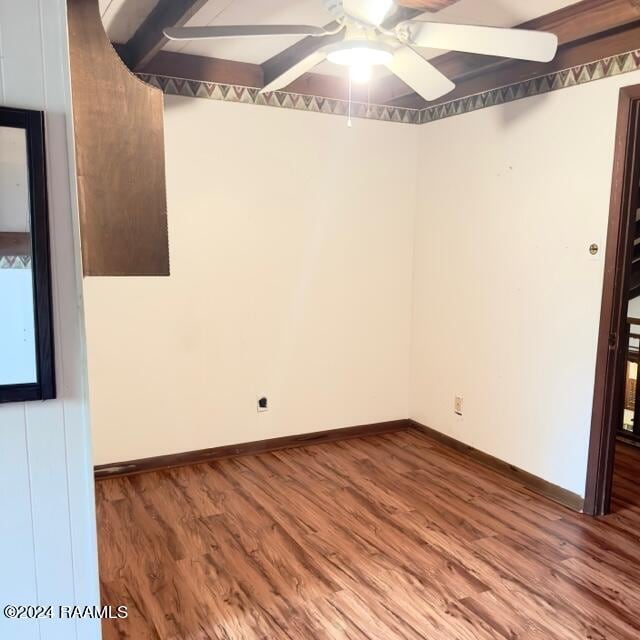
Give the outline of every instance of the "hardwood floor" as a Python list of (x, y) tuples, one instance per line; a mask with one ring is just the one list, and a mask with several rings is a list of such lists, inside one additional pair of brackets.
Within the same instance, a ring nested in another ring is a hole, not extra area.
[(621, 445), (613, 514), (597, 520), (576, 514), (469, 460), (415, 430), (393, 433), (97, 482), (102, 604), (129, 605), (129, 619), (103, 622), (104, 640), (127, 638), (138, 640), (362, 639), (495, 640), (636, 639), (640, 637), (640, 453)]

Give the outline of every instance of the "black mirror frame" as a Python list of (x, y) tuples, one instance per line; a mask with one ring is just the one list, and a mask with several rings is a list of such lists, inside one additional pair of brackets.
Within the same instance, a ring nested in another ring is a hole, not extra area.
[(48, 199), (47, 194), (44, 112), (4, 107), (0, 107), (0, 127), (11, 127), (25, 130), (26, 134), (29, 178), (29, 188), (31, 225), (33, 292), (37, 371), (37, 382), (11, 385), (0, 385), (0, 403), (30, 401), (56, 398), (54, 346), (52, 312)]

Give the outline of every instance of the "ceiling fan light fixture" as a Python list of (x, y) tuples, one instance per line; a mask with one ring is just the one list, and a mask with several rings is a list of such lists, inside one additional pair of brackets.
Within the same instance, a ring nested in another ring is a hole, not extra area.
[(393, 57), (392, 51), (381, 43), (366, 41), (359, 42), (345, 43), (328, 53), (327, 57), (329, 61), (335, 64), (352, 67), (361, 67), (365, 66), (370, 67), (389, 64)]

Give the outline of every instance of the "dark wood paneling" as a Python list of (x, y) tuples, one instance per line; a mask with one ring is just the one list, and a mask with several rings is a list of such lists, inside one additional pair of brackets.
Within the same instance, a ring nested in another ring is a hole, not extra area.
[(0, 257), (5, 256), (30, 256), (32, 252), (31, 241), (31, 233), (9, 232), (4, 232), (0, 231)]
[(128, 619), (103, 621), (104, 640), (184, 640), (188, 639), (271, 640), (585, 640), (637, 640), (640, 634), (639, 603), (640, 455), (629, 447), (619, 453), (622, 464), (615, 485), (616, 513), (600, 520), (583, 516), (534, 494), (516, 482), (430, 439), (417, 429), (259, 455), (137, 476), (97, 481), (96, 495), (102, 604), (128, 605)]
[(621, 89), (619, 103), (605, 261), (601, 311), (596, 364), (594, 394), (585, 498), (585, 512), (596, 515), (606, 513), (609, 508), (614, 459), (615, 435), (622, 421), (624, 401), (625, 367), (628, 338), (627, 314), (632, 248), (635, 235), (635, 217), (638, 206), (638, 186), (640, 179), (640, 164), (637, 159), (640, 146), (640, 85)]
[(528, 488), (569, 508), (579, 512), (582, 510), (584, 501), (582, 497), (526, 471), (481, 451), (415, 421), (411, 420), (410, 423), (416, 428), (421, 430), (431, 438), (449, 447), (483, 465), (495, 470)]
[(259, 453), (309, 445), (395, 431), (408, 428), (408, 420), (396, 420), (387, 422), (371, 424), (275, 438), (252, 442), (193, 451), (96, 466), (95, 471), (96, 478), (110, 477), (134, 474), (182, 466), (202, 463), (225, 458), (249, 455)]
[(97, 276), (169, 275), (168, 234), (167, 226), (162, 92), (141, 82), (124, 65), (114, 51), (105, 34), (100, 17), (97, 0), (68, 0), (68, 13), (76, 154), (84, 274)]
[(124, 47), (127, 65), (133, 70), (137, 70), (151, 60), (169, 41), (162, 31), (167, 27), (182, 26), (206, 4), (209, 0), (159, 0), (156, 5)]

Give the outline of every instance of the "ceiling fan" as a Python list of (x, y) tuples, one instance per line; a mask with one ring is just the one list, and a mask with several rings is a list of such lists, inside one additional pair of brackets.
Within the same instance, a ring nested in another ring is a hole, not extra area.
[(427, 101), (435, 100), (455, 89), (455, 84), (423, 57), (415, 48), (432, 48), (544, 62), (550, 62), (556, 54), (558, 43), (557, 36), (551, 33), (526, 30), (430, 22), (417, 19), (400, 21), (390, 28), (384, 27), (384, 21), (396, 6), (404, 4), (407, 0), (321, 0), (338, 24), (334, 30), (308, 25), (258, 25), (175, 27), (164, 29), (165, 36), (172, 40), (182, 40), (277, 36), (309, 36), (318, 38), (318, 47), (268, 83), (261, 91), (266, 92), (281, 90), (326, 59), (335, 64), (349, 66), (352, 81), (368, 81), (373, 66), (385, 66)]

